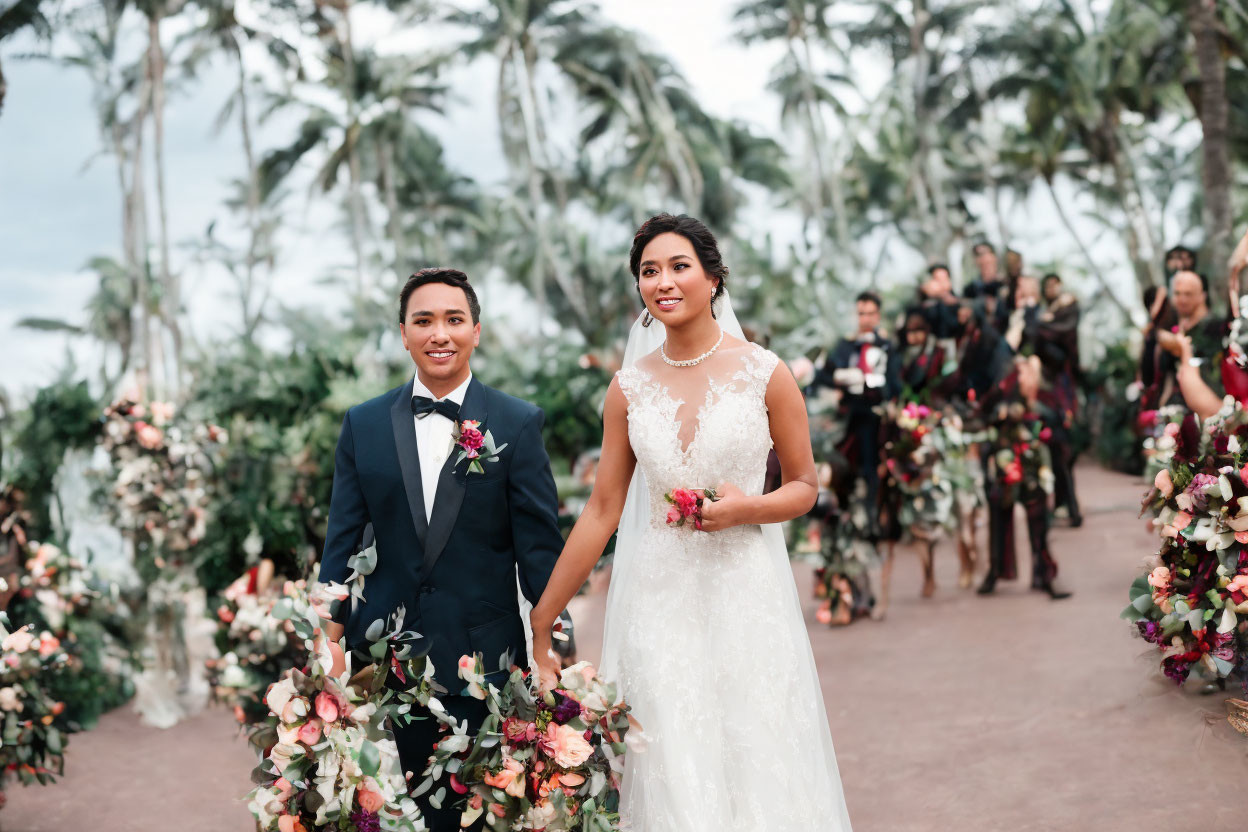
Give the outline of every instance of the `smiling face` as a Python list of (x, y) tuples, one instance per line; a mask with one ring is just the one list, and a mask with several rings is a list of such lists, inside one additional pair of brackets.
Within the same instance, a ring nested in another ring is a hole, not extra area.
[(666, 327), (677, 326), (709, 313), (712, 296), (718, 284), (718, 280), (707, 275), (700, 262), (690, 241), (681, 234), (668, 232), (657, 236), (646, 245), (642, 253), (638, 274), (638, 286), (643, 302), (652, 316)]
[(480, 325), (473, 322), (466, 293), (460, 288), (440, 283), (429, 283), (418, 288), (410, 295), (400, 329), (404, 346), (416, 364), (420, 380), (437, 396), (447, 395), (465, 381), (470, 373), (469, 359), (474, 349), (479, 343)]

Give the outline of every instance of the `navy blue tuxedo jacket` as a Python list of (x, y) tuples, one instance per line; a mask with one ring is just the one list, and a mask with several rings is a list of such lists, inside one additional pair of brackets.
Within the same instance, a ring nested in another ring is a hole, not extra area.
[(515, 589), (517, 573), (524, 596), (534, 604), (541, 596), (564, 542), (557, 524), (557, 493), (541, 434), (544, 416), (539, 408), (472, 379), (460, 410), (460, 420), (479, 420), (481, 432), (490, 431), (497, 446), (506, 445), (497, 462), (482, 461), (485, 473), (467, 473), (468, 461), (458, 462), (459, 449), (454, 447), (440, 473), (431, 519), (426, 520), (421, 472), (411, 406), (412, 382), (348, 410), (337, 445), (327, 536), (319, 574), (321, 582), (345, 582), (349, 574), (348, 559), (359, 549), (366, 526), (372, 524), (377, 550), (376, 569), (365, 578), (364, 599), (352, 612), (348, 601), (338, 613), (350, 648), (367, 648), (366, 632), (371, 624), (405, 605), (404, 629), (420, 632), (440, 683), (455, 693), (464, 687), (456, 674), (459, 657), (475, 652), (483, 655), (487, 671), (494, 671), (503, 653), (522, 666), (526, 660), (526, 642)]

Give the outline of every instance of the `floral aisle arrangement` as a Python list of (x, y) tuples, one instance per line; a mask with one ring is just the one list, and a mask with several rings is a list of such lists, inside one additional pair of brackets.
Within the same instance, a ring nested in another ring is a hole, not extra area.
[(72, 727), (65, 717), (65, 705), (51, 696), (46, 687), (49, 677), (62, 670), (68, 659), (59, 639), (46, 630), (35, 634), (28, 626), (10, 631), (7, 614), (0, 612), (0, 723), (0, 806), (4, 805), (3, 789), (13, 776), (24, 785), (55, 783), (55, 777), (63, 774), (65, 746)]
[(134, 647), (137, 640), (134, 617), (119, 587), (96, 576), (88, 566), (53, 544), (30, 541), (25, 548), (24, 568), (18, 579), (18, 590), (8, 609), (11, 621), (53, 635), (63, 647), (66, 658), (45, 681), (50, 695), (65, 704), (65, 720), (76, 729), (91, 729), (102, 714), (128, 701), (133, 694), (132, 674), (137, 662)]
[(305, 581), (288, 581), (262, 589), (257, 585), (257, 569), (252, 569), (226, 588), (216, 612), (218, 626), (216, 640), (219, 656), (205, 661), (214, 700), (231, 708), (240, 724), (254, 725), (265, 720), (271, 714), (264, 697), (267, 686), (286, 669), (305, 666), (308, 661), (307, 640), (295, 623), (306, 619), (311, 603)]
[[(264, 695), (269, 717), (252, 733), (251, 742), (262, 751), (262, 761), (252, 773), (256, 787), (249, 796), (249, 808), (262, 832), (308, 832), (331, 829), (340, 832), (369, 832), (425, 829), (423, 819), (408, 790), (394, 738), (387, 732), (386, 719), (409, 720), (413, 706), (424, 705), (436, 714), (441, 713), (431, 664), (422, 656), (414, 656), (410, 646), (416, 635), (402, 631), (403, 609), (397, 611), (371, 647), (365, 664), (353, 670), (353, 654), (342, 655), (340, 646), (329, 643), (322, 632), (322, 621), (330, 616), (334, 605), (348, 598), (348, 590), (338, 585), (316, 585), (309, 596), (289, 600), (291, 626), (308, 650), (308, 665), (287, 671)], [(398, 694), (385, 684), (391, 672), (405, 688)], [(336, 676), (331, 673), (336, 653), (346, 669)], [(286, 599), (278, 602), (277, 614), (285, 614)]]
[(198, 547), (206, 535), (219, 453), (228, 436), (216, 425), (187, 422), (179, 418), (173, 404), (156, 401), (144, 404), (136, 393), (125, 397), (105, 409), (101, 443), (115, 467), (115, 480), (105, 486), (102, 498), (120, 532), (133, 546), (134, 565), (145, 591), (148, 634), (145, 644), (145, 672), (138, 677), (137, 705), (148, 723), (166, 727), (202, 707), (209, 693), (191, 646), (201, 619), (194, 610), (204, 600), (195, 571)]
[(1203, 424), (1189, 413), (1171, 435), (1174, 445), (1169, 465), (1156, 473), (1153, 486), (1143, 501), (1143, 510), (1154, 513), (1163, 540), (1160, 549), (1147, 565), (1149, 570), (1132, 584), (1124, 617), (1135, 622), (1139, 635), (1159, 648), (1162, 673), (1180, 685), (1193, 676), (1221, 685), (1236, 675), (1248, 686), (1248, 533), (1248, 412), (1229, 397), (1220, 413)]
[(192, 551), (206, 534), (214, 456), (228, 439), (225, 430), (214, 425), (198, 424), (188, 428), (174, 422), (176, 411), (172, 404), (161, 402), (141, 403), (133, 395), (117, 401), (105, 410), (102, 443), (117, 472), (106, 499), (120, 530), (134, 542), (137, 571), (148, 584), (170, 571), (192, 566)]
[(448, 798), (447, 785), (439, 785), (444, 777), (462, 808), (461, 825), (466, 827), (484, 816), (489, 829), (603, 832), (618, 829), (619, 776), (626, 747), (638, 752), (645, 745), (639, 727), (614, 685), (599, 679), (593, 667), (583, 661), (565, 669), (553, 690), (542, 693), (524, 671), (515, 668), (501, 689), (487, 683), (481, 656), (463, 656), (458, 671), (470, 694), (487, 702), (490, 713), (474, 737), (467, 736), (466, 724), (456, 726), (438, 743), (417, 796), (438, 787), (429, 800), (439, 807)]

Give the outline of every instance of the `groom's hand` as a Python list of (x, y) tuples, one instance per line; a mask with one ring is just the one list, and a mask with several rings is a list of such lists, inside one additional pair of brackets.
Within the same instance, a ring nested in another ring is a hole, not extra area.
[(745, 510), (748, 498), (739, 488), (730, 483), (725, 483), (715, 489), (718, 499), (713, 502), (707, 499), (702, 505), (702, 531), (709, 532), (727, 529), (745, 523)]

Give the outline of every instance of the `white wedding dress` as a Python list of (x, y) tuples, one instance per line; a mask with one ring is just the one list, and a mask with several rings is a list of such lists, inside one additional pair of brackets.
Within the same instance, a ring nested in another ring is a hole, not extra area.
[(816, 671), (780, 528), (744, 526), (709, 533), (667, 526), (664, 493), (676, 487), (704, 487), (733, 483), (749, 496), (762, 494), (771, 437), (764, 394), (779, 358), (758, 345), (722, 347), (699, 366), (670, 368), (653, 353), (630, 362), (616, 377), (628, 401), (628, 434), (639, 465), (622, 521), (608, 604), (603, 668), (608, 677), (617, 679), (650, 743), (644, 752), (627, 754), (622, 790), (623, 828), (643, 832), (848, 832), (850, 827)]

